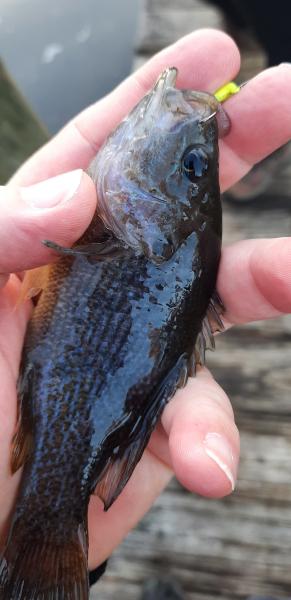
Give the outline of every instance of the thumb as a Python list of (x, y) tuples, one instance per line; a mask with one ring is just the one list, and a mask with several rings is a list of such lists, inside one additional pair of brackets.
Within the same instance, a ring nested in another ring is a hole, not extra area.
[(51, 262), (55, 254), (42, 244), (42, 240), (49, 239), (61, 245), (70, 246), (81, 236), (91, 221), (96, 207), (96, 193), (94, 184), (87, 174), (79, 169), (46, 180), (28, 187), (17, 187), (11, 184), (0, 187), (0, 274), (6, 274), (33, 268)]

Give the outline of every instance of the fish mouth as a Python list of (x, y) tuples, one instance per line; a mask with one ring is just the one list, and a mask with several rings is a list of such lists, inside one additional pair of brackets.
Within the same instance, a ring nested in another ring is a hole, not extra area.
[(175, 67), (168, 67), (162, 72), (157, 81), (154, 87), (154, 90), (163, 92), (166, 89), (171, 87), (175, 87), (178, 73), (178, 69)]
[[(219, 137), (225, 137), (229, 132), (231, 128), (231, 123), (226, 111), (222, 108), (221, 104), (214, 95), (202, 91), (182, 90), (181, 91), (184, 97), (189, 103), (194, 102), (198, 102), (206, 106), (210, 109), (210, 113), (206, 114), (205, 117), (202, 117), (200, 123), (204, 124), (216, 117), (217, 119), (219, 131)], [(153, 88), (151, 94), (153, 101), (154, 108), (162, 104), (166, 91), (170, 88), (175, 88), (178, 74), (178, 69), (173, 66), (165, 69), (158, 78), (156, 83)]]
[(156, 83), (149, 93), (148, 96), (148, 102), (146, 106), (146, 110), (148, 114), (151, 114), (155, 118), (160, 111), (164, 104), (165, 99), (167, 95), (168, 89), (175, 89), (175, 87), (178, 71), (177, 67), (167, 67), (161, 74), (157, 80)]
[[(178, 73), (178, 69), (175, 67), (168, 67), (162, 72), (153, 88), (151, 92), (151, 109), (156, 109), (157, 107), (162, 105), (167, 92), (170, 89), (176, 89), (176, 82)], [(219, 109), (219, 103), (215, 97), (207, 92), (187, 90), (181, 90), (181, 93), (186, 101), (190, 103), (199, 103), (210, 109), (211, 113), (207, 112), (204, 118), (201, 119), (201, 123), (205, 123), (212, 118), (215, 117)]]

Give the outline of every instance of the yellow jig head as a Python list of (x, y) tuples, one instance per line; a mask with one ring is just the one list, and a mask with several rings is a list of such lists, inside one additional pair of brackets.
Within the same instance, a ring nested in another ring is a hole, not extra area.
[(219, 88), (218, 88), (214, 94), (215, 98), (221, 103), (225, 102), (227, 100), (232, 96), (239, 92), (241, 88), (241, 86), (236, 84), (235, 82), (229, 82), (223, 86)]

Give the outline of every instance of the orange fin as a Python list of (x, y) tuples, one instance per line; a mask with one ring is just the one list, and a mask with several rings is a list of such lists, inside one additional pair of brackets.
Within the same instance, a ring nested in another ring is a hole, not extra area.
[(26, 431), (23, 425), (23, 421), (20, 421), (16, 432), (14, 436), (12, 441), (11, 464), (11, 469), (12, 475), (24, 464), (31, 454), (33, 449), (33, 438), (32, 431)]
[(30, 412), (30, 408), (33, 374), (33, 367), (31, 364), (27, 364), (18, 382), (18, 417), (17, 428), (12, 441), (11, 466), (12, 473), (14, 473), (24, 464), (31, 454), (33, 447), (33, 427), (32, 418)]
[(18, 305), (23, 302), (34, 297), (40, 293), (46, 286), (48, 281), (49, 275), (49, 265), (30, 270), (26, 272), (20, 289), (19, 296), (17, 300)]

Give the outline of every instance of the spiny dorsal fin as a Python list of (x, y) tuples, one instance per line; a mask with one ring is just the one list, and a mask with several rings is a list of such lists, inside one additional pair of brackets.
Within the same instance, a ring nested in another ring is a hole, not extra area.
[(201, 330), (197, 337), (194, 351), (194, 355), (196, 364), (205, 365), (205, 353), (207, 349), (214, 350), (215, 346), (214, 333), (224, 331), (224, 326), (221, 317), (225, 310), (222, 302), (217, 292), (214, 292), (209, 304), (206, 315), (202, 321)]
[(221, 318), (225, 312), (225, 308), (217, 292), (215, 291), (210, 301), (207, 313), (208, 320), (212, 333), (221, 332), (224, 330), (224, 326), (223, 322)]

